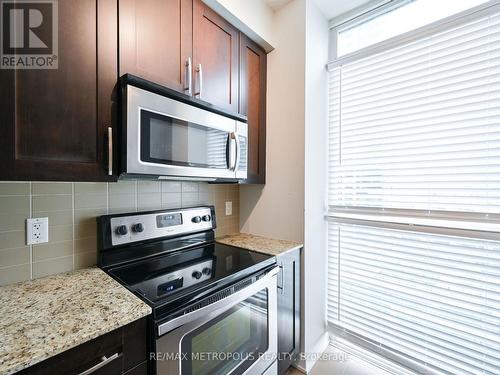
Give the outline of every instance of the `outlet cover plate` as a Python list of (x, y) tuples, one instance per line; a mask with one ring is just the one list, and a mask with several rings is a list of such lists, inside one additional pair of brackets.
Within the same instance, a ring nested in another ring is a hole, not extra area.
[(226, 201), (225, 204), (225, 215), (228, 216), (232, 215), (232, 201)]
[(41, 218), (35, 218), (27, 219), (26, 226), (27, 224), (26, 237), (26, 241), (27, 245), (46, 243), (49, 241), (48, 228), (48, 217)]

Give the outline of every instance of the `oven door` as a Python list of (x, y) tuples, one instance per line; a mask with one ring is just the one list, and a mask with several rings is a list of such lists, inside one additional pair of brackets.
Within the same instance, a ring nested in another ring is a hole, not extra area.
[(156, 374), (167, 375), (218, 375), (263, 374), (276, 375), (277, 335), (277, 295), (276, 268), (254, 283), (235, 293), (212, 304), (163, 324), (158, 325), (158, 332), (163, 334), (156, 340)]
[(126, 152), (125, 174), (140, 175), (168, 176), (182, 178), (223, 179), (236, 179), (236, 168), (240, 153), (238, 153), (239, 140), (238, 133), (239, 123), (246, 129), (246, 124), (218, 114), (154, 93), (129, 85), (127, 89)]

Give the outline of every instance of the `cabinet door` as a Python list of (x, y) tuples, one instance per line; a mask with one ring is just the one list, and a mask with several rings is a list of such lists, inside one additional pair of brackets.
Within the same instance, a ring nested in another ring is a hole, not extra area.
[(0, 140), (0, 156), (2, 167), (1, 179), (14, 180), (107, 180), (107, 128), (113, 126), (113, 92), (117, 77), (117, 13), (116, 0), (58, 1), (58, 69), (48, 70), (0, 70), (0, 122), (2, 129)]
[[(193, 31), (194, 93), (199, 92), (201, 82), (201, 94), (195, 96), (214, 105), (230, 111), (237, 112), (238, 108), (238, 61), (239, 31), (199, 0), (193, 0)], [(201, 66), (201, 71), (197, 70)]]
[(265, 51), (254, 42), (241, 33), (240, 38), (240, 80), (239, 103), (239, 112), (248, 117), (248, 176), (244, 183), (264, 184), (266, 172), (266, 89), (267, 67), (267, 57)]
[(119, 41), (120, 65), (119, 69), (120, 75), (130, 73), (181, 92), (185, 92), (186, 84), (187, 61), (192, 55), (192, 0), (119, 0)]
[(278, 277), (278, 351), (281, 355), (281, 359), (278, 364), (278, 374), (284, 374), (294, 360), (300, 349), (300, 252), (300, 248), (281, 255), (277, 259), (280, 270)]

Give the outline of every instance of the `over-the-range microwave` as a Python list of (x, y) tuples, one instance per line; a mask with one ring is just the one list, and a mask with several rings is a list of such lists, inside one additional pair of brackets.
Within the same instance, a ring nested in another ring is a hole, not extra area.
[(120, 134), (121, 178), (135, 178), (140, 177), (166, 179), (221, 181), (233, 182), (247, 178), (248, 127), (246, 117), (216, 108), (209, 104), (132, 75), (128, 74), (121, 78), (120, 107), (121, 105)]

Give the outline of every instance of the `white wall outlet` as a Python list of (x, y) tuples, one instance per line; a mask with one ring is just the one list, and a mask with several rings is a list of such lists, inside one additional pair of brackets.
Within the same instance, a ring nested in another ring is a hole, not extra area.
[(49, 242), (48, 227), (48, 216), (43, 218), (37, 218), (27, 219), (27, 229), (26, 231), (27, 237), (26, 241), (27, 245), (45, 243)]
[(232, 201), (226, 201), (225, 204), (225, 215), (228, 216), (232, 215)]

